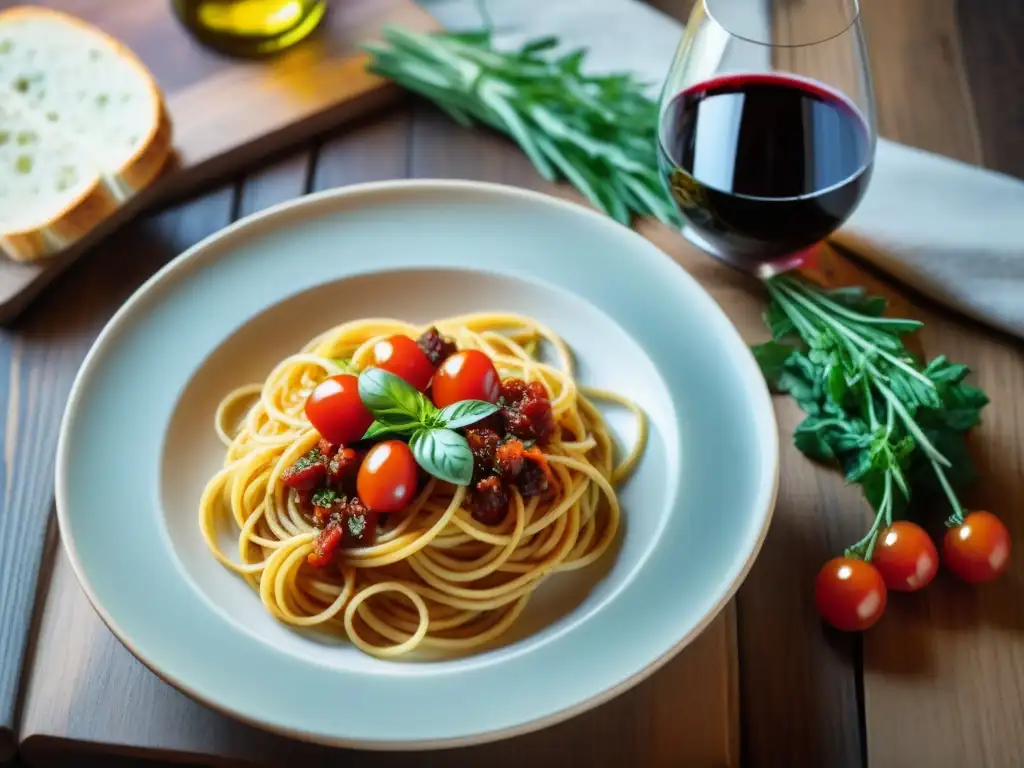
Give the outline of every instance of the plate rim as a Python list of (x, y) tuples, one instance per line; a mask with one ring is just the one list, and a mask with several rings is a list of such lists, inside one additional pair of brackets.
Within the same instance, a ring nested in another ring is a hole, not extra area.
[(284, 737), (331, 747), (395, 751), (435, 750), (491, 743), (544, 729), (575, 717), (612, 700), (650, 677), (690, 644), (721, 614), (743, 584), (760, 552), (773, 519), (779, 486), (780, 450), (776, 418), (767, 384), (760, 388), (764, 394), (754, 406), (776, 429), (770, 431), (770, 441), (760, 447), (768, 451), (771, 487), (765, 496), (766, 507), (755, 511), (761, 515), (761, 527), (738, 572), (706, 614), (663, 653), (653, 658), (634, 674), (572, 705), (510, 726), (454, 737), (386, 740), (348, 738), (296, 730), (224, 704), (196, 690), (160, 668), (139, 652), (93, 591), (74, 545), (67, 516), (67, 466), (73, 421), (85, 384), (109, 340), (115, 338), (137, 305), (168, 278), (212, 246), (229, 250), (232, 238), (245, 236), (253, 227), (274, 226), (270, 219), (296, 209), (311, 207), (330, 199), (344, 199), (390, 192), (421, 192), (439, 189), (505, 195), (583, 215), (606, 227), (621, 227), (656, 250), (709, 298), (725, 321), (732, 327), (746, 353), (742, 356), (750, 373), (762, 378), (755, 359), (732, 322), (704, 286), (668, 254), (639, 233), (574, 200), (506, 184), (473, 180), (425, 178), (372, 181), (324, 190), (277, 203), (239, 219), (205, 237), (176, 256), (145, 280), (112, 315), (90, 346), (74, 378), (60, 423), (55, 464), (55, 503), (61, 543), (75, 577), (95, 612), (122, 646), (158, 678), (200, 704), (240, 722)]

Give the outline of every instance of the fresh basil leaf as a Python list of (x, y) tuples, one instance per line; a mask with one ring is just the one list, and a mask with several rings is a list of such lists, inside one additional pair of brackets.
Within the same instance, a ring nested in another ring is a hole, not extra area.
[(351, 358), (335, 358), (331, 361), (346, 373), (357, 373), (357, 370), (354, 365)]
[(489, 416), (499, 410), (498, 405), (480, 400), (464, 400), (452, 404), (442, 409), (437, 415), (436, 425), (446, 427), (450, 429), (455, 429), (469, 425)]
[(406, 421), (394, 422), (375, 420), (367, 430), (361, 439), (366, 440), (377, 439), (384, 436), (391, 436), (398, 437), (411, 435), (422, 426), (419, 422), (410, 420)]
[(472, 479), (474, 461), (471, 449), (465, 437), (449, 429), (443, 428), (419, 429), (412, 437), (409, 443), (410, 448), (417, 463), (428, 473), (442, 480), (456, 485), (465, 486), (469, 485)]
[(360, 373), (358, 381), (359, 394), (363, 403), (373, 414), (377, 420), (394, 423), (402, 419), (412, 421), (420, 422), (424, 407), (425, 396), (403, 379), (391, 373), (375, 367), (368, 367)]
[(421, 424), (432, 424), (436, 423), (437, 417), (439, 410), (426, 396), (420, 398), (418, 406), (418, 417)]

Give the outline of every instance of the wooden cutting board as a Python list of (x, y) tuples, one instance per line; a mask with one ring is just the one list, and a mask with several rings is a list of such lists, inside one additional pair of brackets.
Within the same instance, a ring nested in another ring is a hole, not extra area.
[[(0, 322), (9, 322), (61, 271), (100, 242), (105, 236), (142, 210), (257, 162), (281, 149), (374, 109), (399, 95), (398, 88), (365, 71), (366, 55), (358, 49), (363, 41), (377, 36), (383, 24), (393, 24), (419, 30), (437, 28), (437, 23), (411, 0), (330, 0), (329, 10), (318, 31), (297, 47), (275, 58), (259, 61), (232, 59), (201, 46), (178, 21), (168, 0), (50, 0), (39, 4), (77, 15), (126, 43), (146, 63), (165, 95), (173, 124), (175, 156), (161, 178), (79, 242), (55, 257), (32, 263), (13, 262), (0, 256)], [(16, 3), (0, 0), (0, 9)]]

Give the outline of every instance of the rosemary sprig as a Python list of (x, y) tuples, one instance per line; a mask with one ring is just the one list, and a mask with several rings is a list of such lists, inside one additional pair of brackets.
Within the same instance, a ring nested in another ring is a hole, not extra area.
[(559, 42), (555, 37), (537, 38), (515, 51), (497, 51), (490, 31), (422, 34), (390, 26), (383, 31), (384, 42), (366, 45), (371, 55), (370, 70), (431, 100), (462, 125), (483, 124), (512, 137), (546, 180), (566, 179), (596, 207), (627, 226), (633, 217), (651, 215), (668, 224), (679, 225), (679, 215), (665, 193), (659, 174), (656, 150), (657, 105), (644, 92), (645, 85), (629, 73), (595, 76), (582, 73), (585, 50), (554, 54)]

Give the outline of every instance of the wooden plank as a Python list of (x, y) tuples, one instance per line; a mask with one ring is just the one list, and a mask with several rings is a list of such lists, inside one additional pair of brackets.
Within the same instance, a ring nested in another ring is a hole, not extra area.
[[(43, 535), (52, 504), (53, 460), (58, 423), (72, 378), (89, 345), (109, 317), (144, 280), (180, 250), (229, 222), (234, 190), (228, 188), (190, 204), (187, 215), (171, 215), (145, 221), (119, 235), (94, 259), (75, 266), (54, 285), (52, 292), (26, 315), (16, 331), (23, 351), (14, 358), (20, 375), (9, 386), (9, 412), (21, 410), (20, 422), (8, 419), (7, 440), (19, 443), (17, 452), (8, 447), (6, 477), (14, 479), (5, 496), (3, 521), (15, 525), (15, 535), (2, 537), (14, 554), (3, 565), (34, 583)], [(35, 645), (36, 652), (27, 668), (26, 694), (22, 714), (22, 735), (37, 722), (53, 723), (57, 730), (74, 718), (74, 705), (89, 709), (91, 701), (77, 699), (78, 690), (60, 672), (76, 660), (101, 679), (109, 670), (96, 666), (97, 657), (90, 657), (90, 639), (102, 631), (105, 644), (123, 651), (91, 610), (69, 570), (57, 568), (40, 599), (45, 607)], [(12, 651), (2, 655), (5, 671), (9, 659), (20, 658), (32, 605), (22, 600), (15, 611), (4, 611), (0, 633)], [(33, 684), (41, 684), (49, 673), (54, 695), (37, 696)], [(62, 606), (55, 623), (46, 621), (57, 604)], [(111, 704), (121, 710), (125, 700), (111, 695)], [(73, 595), (77, 603), (68, 604), (66, 595)], [(81, 622), (81, 631), (71, 628)]]
[(960, 32), (962, 57), (976, 113), (985, 164), (989, 167), (1024, 178), (1024, 139), (1021, 132), (1024, 125), (1024, 100), (1021, 96), (1021, 84), (1024, 80), (1024, 48), (1020, 45), (1024, 37), (1024, 5), (1017, 0), (987, 0), (983, 5), (959, 0), (956, 4), (956, 23)]
[[(0, 520), (0, 565), (3, 569), (4, 590), (0, 591), (0, 725), (6, 730), (12, 727), (17, 689), (32, 610), (43, 542), (52, 504), (55, 442), (64, 403), (75, 373), (93, 337), (116, 308), (169, 254), (161, 241), (154, 241), (152, 247), (136, 251), (131, 241), (123, 241), (119, 253), (116, 247), (97, 256), (95, 267), (85, 270), (74, 269), (54, 286), (53, 295), (27, 315), (17, 327), (0, 335), (0, 357), (3, 361), (2, 382), (8, 395), (4, 419), (4, 460)], [(112, 271), (118, 273), (117, 281), (108, 279)]]
[(433, 28), (437, 24), (411, 0), (349, 0), (335, 5), (314, 38), (272, 60), (255, 62), (228, 58), (199, 46), (175, 18), (169, 0), (135, 0), (124, 8), (99, 0), (49, 0), (45, 5), (80, 16), (127, 43), (148, 66), (164, 92), (173, 127), (176, 154), (167, 173), (86, 236), (56, 256), (28, 264), (0, 258), (0, 320), (10, 320), (60, 272), (141, 211), (245, 167), (275, 151), (308, 138), (396, 99), (401, 94), (394, 86), (365, 71), (366, 55), (358, 49), (362, 42), (378, 35), (382, 24), (392, 23), (415, 29)]
[[(943, 574), (923, 594), (892, 597), (885, 619), (864, 637), (864, 685), (868, 756), (870, 766), (943, 765), (999, 766), (1018, 765), (1024, 757), (1024, 649), (1019, 638), (1024, 619), (1020, 590), (1024, 568), (1019, 557), (1004, 580), (986, 587), (970, 588)], [(999, 81), (1013, 82), (1006, 72), (987, 70), (984, 79), (966, 77), (954, 0), (887, 0), (864, 4), (865, 23), (873, 48), (879, 103), (884, 106), (882, 127), (887, 136), (968, 161), (980, 161), (993, 141), (989, 164), (1006, 171), (1024, 159), (1018, 140), (1016, 154), (1003, 137), (1020, 129), (1012, 120), (1024, 104), (1019, 91), (1004, 93)], [(1024, 380), (1024, 345), (973, 324), (960, 321), (927, 302), (914, 302), (914, 316), (926, 322), (920, 341), (927, 355), (942, 353), (975, 369), (975, 381), (989, 392), (993, 403), (985, 410), (983, 427), (971, 436), (972, 451), (980, 469), (980, 481), (966, 501), (985, 506), (1003, 516), (1017, 542), (1024, 533), (1024, 514), (1016, 500), (1024, 497), (1024, 413), (1018, 399)], [(986, 28), (985, 34), (973, 31), (971, 61), (985, 57), (979, 50), (1000, 39), (1001, 17), (992, 13), (997, 3), (971, 6), (975, 24)], [(987, 103), (987, 128), (980, 132), (973, 102)], [(995, 94), (1008, 97), (994, 109)]]

